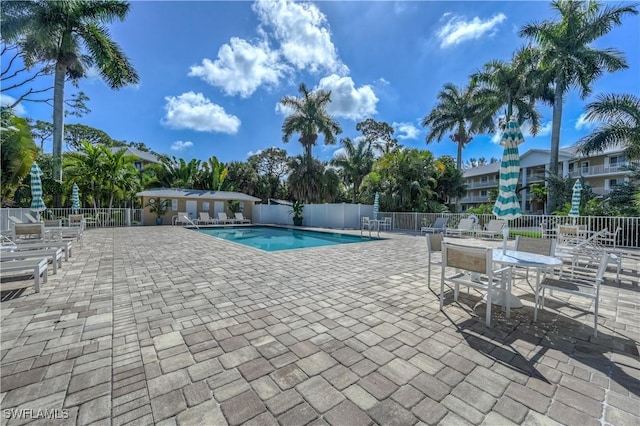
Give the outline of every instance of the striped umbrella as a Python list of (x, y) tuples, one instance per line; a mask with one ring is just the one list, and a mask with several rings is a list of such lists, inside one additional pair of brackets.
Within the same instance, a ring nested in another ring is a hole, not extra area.
[[(510, 220), (521, 216), (521, 210), (519, 201), (516, 192), (520, 169), (520, 162), (519, 158), (518, 145), (524, 142), (523, 136), (516, 119), (513, 115), (508, 123), (502, 136), (500, 143), (504, 148), (500, 169), (499, 192), (498, 196), (492, 211), (499, 218)], [(506, 240), (508, 236), (508, 229), (505, 225), (503, 249), (506, 249)]]
[(79, 192), (79, 188), (76, 183), (74, 183), (72, 189), (72, 194), (71, 198), (72, 204), (72, 209), (74, 213), (78, 213), (76, 212), (80, 209)]
[(43, 194), (42, 183), (41, 178), (43, 174), (37, 163), (34, 162), (31, 167), (30, 172), (30, 178), (32, 199), (30, 207), (31, 210), (38, 213), (46, 210), (46, 207), (42, 198)]
[(376, 192), (373, 207), (373, 218), (374, 220), (378, 218), (377, 217), (379, 210), (379, 194), (380, 193)]
[(580, 216), (579, 210), (581, 198), (581, 192), (583, 188), (581, 184), (580, 179), (577, 179), (573, 186), (572, 198), (571, 203), (571, 208), (567, 216), (575, 217)]

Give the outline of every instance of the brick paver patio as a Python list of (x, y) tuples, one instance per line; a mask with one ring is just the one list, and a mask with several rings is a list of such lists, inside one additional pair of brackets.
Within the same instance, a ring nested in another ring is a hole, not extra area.
[(439, 267), (433, 268), (432, 291), (426, 285), (426, 249), (422, 237), (385, 233), (383, 241), (320, 248), (266, 253), (177, 227), (137, 227), (86, 231), (83, 249), (75, 246), (73, 256), (36, 295), (30, 286), (18, 297), (1, 303), (1, 388), (2, 424), (19, 424), (32, 421), (8, 417), (46, 415), (38, 411), (58, 409), (59, 420), (40, 419), (39, 424), (285, 425), (448, 424), (507, 424), (638, 425), (640, 416), (640, 362), (638, 357), (640, 293), (638, 260), (626, 259), (620, 284), (609, 278), (602, 289), (599, 338), (592, 338), (592, 317), (579, 308), (581, 300), (568, 307), (549, 300), (538, 322), (533, 324), (532, 293), (525, 282), (514, 291), (526, 303), (507, 320), (496, 308), (491, 329), (483, 326), (484, 303), (473, 309), (479, 298), (473, 291), (456, 305), (449, 296), (444, 312), (440, 312), (437, 294)]

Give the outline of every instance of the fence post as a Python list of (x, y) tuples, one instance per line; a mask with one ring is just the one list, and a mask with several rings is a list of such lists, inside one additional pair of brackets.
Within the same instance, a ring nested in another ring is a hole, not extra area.
[(414, 231), (417, 232), (418, 230), (417, 224), (418, 220), (418, 214), (416, 211), (414, 214)]
[(130, 227), (131, 225), (131, 210), (132, 209), (128, 208), (126, 210), (126, 221), (127, 227)]

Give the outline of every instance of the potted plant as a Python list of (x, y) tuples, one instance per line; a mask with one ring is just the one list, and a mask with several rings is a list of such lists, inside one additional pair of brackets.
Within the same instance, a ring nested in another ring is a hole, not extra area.
[(288, 213), (293, 214), (293, 222), (295, 226), (301, 226), (303, 221), (303, 212), (304, 206), (301, 202), (297, 201), (292, 205), (292, 210)]
[(156, 214), (156, 225), (163, 225), (163, 217), (168, 211), (171, 204), (171, 199), (163, 199), (165, 200), (160, 199), (156, 200), (155, 198), (150, 198), (148, 202), (144, 207), (149, 207), (149, 211)]

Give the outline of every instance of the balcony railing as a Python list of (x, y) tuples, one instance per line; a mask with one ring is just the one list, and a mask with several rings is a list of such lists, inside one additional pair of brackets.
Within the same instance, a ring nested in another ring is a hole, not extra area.
[(467, 188), (470, 189), (479, 188), (496, 187), (500, 184), (498, 180), (487, 180), (489, 181), (479, 182), (471, 182), (467, 183)]
[(640, 166), (640, 162), (624, 162), (614, 165), (605, 166), (603, 165), (596, 165), (583, 168), (581, 167), (575, 170), (569, 172), (569, 176), (573, 178), (603, 175), (616, 174), (622, 174), (628, 171), (628, 167), (633, 166)]

